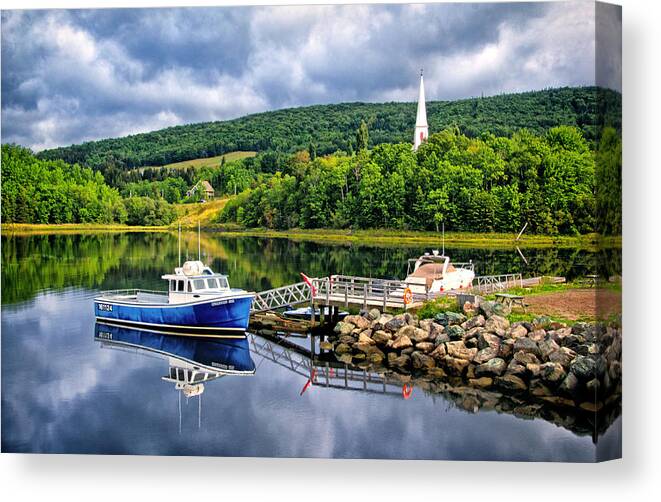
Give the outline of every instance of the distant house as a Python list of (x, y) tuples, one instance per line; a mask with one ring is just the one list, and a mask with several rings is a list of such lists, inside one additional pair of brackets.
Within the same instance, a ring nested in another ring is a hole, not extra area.
[(209, 182), (205, 180), (202, 180), (197, 183), (189, 190), (187, 191), (186, 196), (191, 197), (196, 193), (201, 191), (203, 200), (210, 200), (214, 198), (215, 192), (213, 188)]

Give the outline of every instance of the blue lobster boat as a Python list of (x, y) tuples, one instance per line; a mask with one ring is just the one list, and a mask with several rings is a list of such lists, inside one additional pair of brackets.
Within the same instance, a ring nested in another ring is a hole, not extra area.
[(174, 274), (166, 274), (161, 277), (168, 282), (168, 291), (163, 292), (137, 289), (105, 291), (93, 300), (96, 320), (117, 325), (157, 330), (162, 333), (185, 336), (232, 338), (245, 338), (245, 332), (248, 327), (250, 312), (255, 294), (241, 289), (230, 288), (227, 276), (215, 273), (200, 261), (187, 261), (180, 267), (175, 268)]

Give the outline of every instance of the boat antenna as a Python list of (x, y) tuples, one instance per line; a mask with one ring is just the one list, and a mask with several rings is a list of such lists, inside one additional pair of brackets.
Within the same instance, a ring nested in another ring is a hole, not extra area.
[(181, 224), (179, 221), (178, 232), (178, 266), (181, 267)]
[(201, 251), (200, 234), (200, 222), (198, 219), (198, 261), (201, 261)]

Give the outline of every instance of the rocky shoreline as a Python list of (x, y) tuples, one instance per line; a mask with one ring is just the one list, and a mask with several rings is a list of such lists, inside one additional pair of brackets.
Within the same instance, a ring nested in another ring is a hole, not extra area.
[(540, 316), (531, 322), (521, 321), (510, 323), (501, 304), (477, 298), (476, 303), (464, 303), (463, 314), (449, 311), (437, 314), (434, 318), (421, 320), (409, 313), (396, 315), (384, 314), (376, 309), (347, 317), (336, 325), (331, 336), (321, 343), (321, 349), (332, 351), (338, 361), (371, 371), (398, 375), (403, 382), (444, 383), (514, 396), (527, 402), (532, 399), (563, 407), (572, 407), (588, 412), (596, 412), (617, 401), (621, 395), (621, 360), (622, 338), (619, 324), (577, 322), (572, 326)]

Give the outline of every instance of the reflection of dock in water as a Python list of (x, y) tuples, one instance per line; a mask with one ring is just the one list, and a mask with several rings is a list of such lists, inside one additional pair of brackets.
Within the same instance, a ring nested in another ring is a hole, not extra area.
[(599, 438), (621, 414), (621, 401), (617, 400), (599, 413), (594, 413), (572, 407), (561, 406), (537, 399), (523, 400), (518, 396), (471, 386), (459, 378), (430, 378), (414, 374), (402, 374), (383, 366), (377, 371), (338, 361), (332, 352), (316, 350), (319, 337), (311, 336), (305, 342), (309, 343), (309, 349), (297, 344), (282, 336), (261, 333), (248, 335), (252, 353), (303, 377), (301, 383), (305, 382), (301, 395), (310, 387), (325, 388), (384, 395), (406, 400), (416, 391), (435, 402), (438, 397), (450, 408), (458, 409), (471, 414), (488, 411), (515, 416), (524, 419), (541, 419), (581, 436), (590, 436), (595, 444)]
[[(258, 336), (250, 334), (249, 339), (252, 353), (310, 380), (311, 385), (316, 386), (336, 389), (358, 391), (379, 394), (387, 394), (401, 396), (402, 382), (394, 377), (369, 371), (331, 360), (332, 354), (316, 354), (282, 337), (262, 335)], [(312, 345), (316, 344), (314, 337), (310, 337)]]

